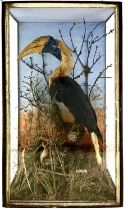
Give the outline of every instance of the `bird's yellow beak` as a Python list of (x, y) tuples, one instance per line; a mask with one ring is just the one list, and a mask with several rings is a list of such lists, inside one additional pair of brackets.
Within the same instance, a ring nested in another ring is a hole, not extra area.
[(28, 55), (36, 53), (39, 53), (43, 51), (43, 49), (47, 43), (49, 39), (49, 36), (42, 36), (34, 40), (29, 44), (20, 52), (17, 60), (19, 60), (23, 58)]

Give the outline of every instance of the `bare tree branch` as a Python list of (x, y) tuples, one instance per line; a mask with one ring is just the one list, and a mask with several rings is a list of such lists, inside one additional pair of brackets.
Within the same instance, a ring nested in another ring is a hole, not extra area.
[(47, 96), (46, 89), (46, 85), (43, 92), (42, 93), (42, 97), (43, 95), (42, 99), (40, 94), (39, 96), (39, 88), (41, 81), (42, 80), (39, 80), (35, 75), (34, 77), (31, 71), (31, 75), (28, 77), (25, 76), (24, 78), (28, 80), (22, 82), (26, 85), (23, 87), (27, 89), (23, 92), (24, 91), (20, 91), (20, 97), (21, 97), (27, 100), (28, 101), (27, 108), (30, 104), (30, 106), (33, 106), (37, 108), (42, 111), (46, 111), (46, 110), (45, 106), (42, 106), (46, 103), (45, 98)]
[[(79, 60), (80, 55), (82, 54), (82, 50), (84, 45), (86, 34), (86, 24), (84, 19), (83, 17), (84, 25), (84, 33), (82, 39), (81, 47), (76, 59), (73, 69), (73, 79), (75, 79), (74, 74), (74, 70), (78, 60)], [(80, 74), (78, 77), (80, 77), (81, 73)], [(71, 36), (72, 38), (72, 33)], [(73, 27), (72, 28), (73, 30)], [(70, 28), (70, 30), (71, 30), (71, 29)], [(72, 41), (73, 43), (73, 40)], [(84, 72), (84, 71), (83, 70), (83, 72)]]
[(80, 78), (80, 75), (81, 77), (84, 72), (84, 69), (81, 73), (74, 77), (74, 79), (76, 79)]
[[(87, 44), (88, 53), (87, 58), (87, 65), (88, 67), (90, 53), (92, 48), (93, 42), (94, 37), (93, 39), (93, 33), (96, 28), (101, 24), (103, 23), (101, 22), (99, 23), (91, 30), (89, 34), (86, 42)], [(89, 40), (91, 36), (91, 40), (89, 42)]]
[(100, 37), (99, 38), (95, 38), (95, 40), (93, 41), (93, 45), (94, 44), (99, 41), (103, 38), (110, 34), (114, 32), (114, 29), (111, 29), (108, 33), (104, 34)]
[[(84, 65), (81, 60), (78, 53), (77, 52), (74, 45), (74, 42), (72, 46), (73, 48), (74, 49), (69, 48), (65, 41), (64, 40), (63, 36), (62, 35), (61, 30), (59, 30), (60, 35), (62, 39), (65, 44), (71, 51), (72, 52), (77, 56), (77, 58), (79, 61), (82, 67), (84, 68)], [(71, 30), (71, 29), (70, 28), (70, 30)], [(70, 31), (70, 33), (71, 33), (71, 32)], [(72, 39), (72, 41), (73, 41), (73, 40)], [(75, 65), (76, 65), (76, 64), (75, 63)]]
[(34, 67), (33, 60), (31, 56), (30, 59), (30, 63), (26, 62), (26, 61), (22, 59), (20, 60), (30, 68), (43, 75), (44, 78), (46, 82), (48, 88), (48, 80), (46, 76), (45, 67), (44, 58), (42, 53), (42, 55), (43, 65), (41, 69), (38, 65), (39, 64), (35, 64), (35, 65), (37, 68)]
[(40, 70), (37, 69), (33, 66), (25, 61), (25, 60), (22, 59), (20, 60), (30, 68), (41, 74), (42, 74), (42, 69)]
[(90, 98), (92, 91), (97, 82), (100, 77), (101, 79), (101, 77), (103, 74), (108, 68), (112, 67), (112, 64), (109, 65), (102, 70), (99, 74), (97, 78), (95, 80), (90, 90), (89, 97)]
[[(72, 38), (72, 31), (75, 25), (74, 23), (69, 32), (69, 34), (70, 38), (73, 49), (73, 52), (76, 54), (77, 58), (79, 61), (82, 67), (84, 68), (84, 65), (80, 58), (81, 50), (78, 54), (77, 52), (76, 48), (77, 49), (77, 47), (75, 47), (75, 45)], [(85, 33), (86, 33), (86, 32), (85, 31)], [(82, 43), (82, 45), (83, 45), (83, 44)], [(82, 47), (83, 49), (83, 46)]]
[(95, 60), (95, 62), (93, 58), (93, 62), (90, 68), (91, 70), (95, 64), (100, 60), (103, 55), (98, 55), (100, 56), (96, 58), (98, 59)]
[(39, 71), (43, 70), (42, 71), (42, 73), (46, 82), (48, 88), (48, 82), (45, 71), (38, 66), (38, 64), (35, 64)]
[(96, 46), (93, 58), (93, 63), (94, 63), (97, 52), (98, 48), (98, 45), (96, 45)]
[(48, 80), (46, 76), (45, 66), (46, 66), (44, 59), (44, 56), (42, 52), (41, 56), (42, 54), (42, 59), (43, 63), (42, 68), (43, 68), (43, 72), (42, 72), (47, 85), (47, 87), (49, 87), (48, 82)]
[(73, 23), (73, 26), (70, 28), (69, 33), (70, 38), (73, 49), (73, 52), (77, 53), (76, 52), (77, 47), (75, 47), (72, 36), (72, 31), (74, 27), (74, 26), (77, 24)]
[(99, 22), (91, 31), (88, 36), (87, 40), (87, 44), (91, 35), (92, 37), (93, 32), (99, 25), (103, 23), (104, 22)]

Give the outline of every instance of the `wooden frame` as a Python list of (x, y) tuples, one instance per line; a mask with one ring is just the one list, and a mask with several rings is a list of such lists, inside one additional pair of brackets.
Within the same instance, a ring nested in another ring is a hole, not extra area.
[[(2, 21), (3, 33), (2, 43), (3, 45), (2, 50), (3, 48), (3, 112), (4, 110), (3, 119), (3, 125), (4, 123), (3, 130), (3, 205), (10, 207), (94, 207), (121, 206), (122, 204), (123, 183), (122, 178), (123, 169), (122, 162), (122, 127), (121, 123), (122, 117), (122, 75), (120, 69), (122, 69), (122, 45), (121, 47), (122, 39), (122, 31), (121, 27), (122, 19), (122, 7), (121, 3), (113, 2), (114, 3), (106, 2), (101, 3), (96, 2), (96, 3), (92, 2), (88, 3), (86, 2), (82, 2), (72, 3), (74, 2), (67, 3), (63, 3), (59, 2), (55, 3), (49, 2), (45, 3), (37, 2), (28, 3), (24, 2), (19, 3), (11, 2), (4, 2), (2, 6), (3, 17)], [(60, 7), (80, 7), (92, 8), (90, 7), (97, 8), (109, 8), (113, 7), (115, 11), (115, 71), (115, 102), (116, 128), (115, 126), (116, 144), (116, 171), (117, 175), (116, 184), (116, 198), (115, 202), (90, 203), (86, 201), (51, 201), (53, 202), (47, 201), (29, 201), (25, 202), (21, 201), (11, 201), (10, 198), (10, 122), (10, 108), (11, 110), (10, 103), (10, 80), (12, 75), (10, 75), (10, 50), (9, 35), (10, 37), (9, 30), (9, 18), (10, 8), (14, 8), (21, 7), (53, 7), (51, 8)]]

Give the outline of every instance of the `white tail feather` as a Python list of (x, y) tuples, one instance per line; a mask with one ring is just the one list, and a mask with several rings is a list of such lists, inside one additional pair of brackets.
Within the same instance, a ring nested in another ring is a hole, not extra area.
[(96, 134), (94, 132), (92, 133), (91, 134), (92, 142), (94, 146), (95, 154), (96, 152), (96, 157), (98, 165), (102, 165), (102, 159), (100, 154), (100, 150), (98, 142), (98, 138)]

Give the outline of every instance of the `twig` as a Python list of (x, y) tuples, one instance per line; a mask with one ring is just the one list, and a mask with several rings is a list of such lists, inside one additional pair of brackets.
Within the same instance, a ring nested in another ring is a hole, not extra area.
[(101, 39), (114, 32), (114, 29), (111, 29), (108, 33), (104, 34), (100, 37), (97, 39), (96, 37), (95, 39), (93, 43), (93, 44), (101, 40)]
[[(70, 174), (66, 174), (65, 172), (65, 174), (58, 172), (54, 172), (54, 174), (62, 176), (66, 176), (71, 177), (71, 175)], [(52, 174), (53, 172), (49, 170), (43, 169), (39, 169), (37, 170), (47, 172)]]
[[(80, 53), (77, 53), (77, 50), (76, 51), (77, 47), (75, 47), (74, 43), (72, 38), (72, 31), (75, 25), (74, 23), (69, 32), (69, 36), (70, 36), (71, 43), (73, 48), (73, 51), (76, 55), (78, 60), (78, 59), (83, 68), (84, 68), (84, 65), (81, 60), (79, 56), (80, 56)], [(83, 46), (82, 47), (83, 48)], [(86, 30), (86, 29), (85, 30)], [(86, 31), (85, 31), (86, 32)], [(82, 45), (83, 45), (83, 44)]]
[(30, 190), (32, 193), (33, 195), (33, 192), (31, 188), (30, 183), (28, 177), (27, 171), (25, 163), (25, 147), (22, 152), (22, 156), (21, 154), (23, 166), (26, 178), (26, 180)]
[(27, 109), (29, 105), (34, 106), (36, 108), (38, 108), (42, 111), (46, 111), (47, 110), (43, 105), (43, 107), (38, 104), (36, 100), (33, 102), (33, 100), (29, 98), (27, 94), (22, 95), (24, 94), (22, 94), (19, 96), (27, 100), (28, 101), (28, 105), (26, 107)]
[[(59, 154), (58, 149), (57, 150), (55, 146), (56, 153), (57, 153), (60, 164), (64, 175), (65, 175), (65, 172), (62, 160), (61, 159)], [(66, 178), (66, 177), (65, 176), (65, 178)]]
[(76, 79), (80, 78), (80, 76), (84, 73), (84, 69), (80, 74), (74, 77), (74, 79)]
[(37, 65), (39, 64), (36, 64), (36, 66), (39, 70), (40, 72), (42, 70), (42, 72), (43, 75), (46, 82), (48, 88), (48, 81), (45, 73), (44, 70), (43, 70)]
[[(31, 74), (30, 78), (29, 76), (30, 82), (22, 81), (30, 87), (30, 89), (29, 93), (33, 94), (32, 95), (32, 97), (34, 102), (33, 104), (32, 100), (30, 100), (27, 94), (26, 93), (23, 95), (20, 96), (24, 98), (26, 98), (23, 96), (26, 96), (27, 100), (32, 103), (31, 104), (31, 105), (35, 105), (36, 107), (40, 108), (37, 102), (37, 85), (41, 82), (37, 82), (39, 83), (34, 86), (33, 83), (32, 79), (34, 79), (32, 75), (32, 71)], [(27, 78), (26, 76), (25, 78)], [(35, 89), (36, 87), (36, 91)]]
[(30, 61), (31, 65), (30, 63), (32, 69), (33, 67), (33, 61), (32, 57), (30, 57)]
[(42, 68), (43, 66), (43, 75), (47, 85), (47, 87), (49, 87), (48, 82), (46, 75), (45, 67), (46, 65), (44, 60), (44, 56), (43, 53), (41, 53), (42, 57), (43, 64)]
[(93, 63), (94, 63), (97, 52), (98, 46), (97, 44), (96, 47), (93, 58)]
[(70, 28), (69, 33), (70, 38), (73, 49), (73, 52), (76, 52), (77, 47), (75, 47), (72, 37), (72, 31), (74, 27), (76, 24), (74, 23), (73, 22), (73, 26)]
[(53, 183), (54, 192), (56, 195), (56, 183), (55, 170), (55, 165), (54, 152), (53, 154), (51, 148), (49, 153), (50, 155), (51, 171)]
[(97, 82), (100, 77), (101, 79), (102, 74), (109, 68), (112, 67), (112, 64), (109, 65), (100, 72), (98, 76), (95, 80), (90, 90), (89, 97), (90, 98), (92, 91)]
[[(47, 86), (48, 87), (48, 81), (45, 73), (44, 70), (39, 67), (38, 64), (35, 64), (35, 66), (38, 67), (36, 68), (34, 66), (32, 62), (32, 58), (30, 57), (31, 64), (28, 63), (25, 60), (21, 59), (21, 60), (25, 64), (30, 68), (41, 74), (44, 76), (44, 79), (45, 79)], [(37, 68), (39, 68), (37, 69)]]
[(88, 36), (87, 41), (87, 43), (90, 37), (93, 33), (94, 30), (102, 23), (104, 22), (99, 22), (91, 31)]
[(38, 72), (39, 73), (43, 74), (42, 71), (40, 71), (33, 66), (30, 66), (32, 65), (28, 63), (24, 60), (22, 59), (20, 60), (24, 63), (30, 68)]
[(30, 78), (30, 86), (33, 99), (36, 105), (36, 101), (35, 94), (36, 96), (33, 85), (33, 82)]
[(60, 30), (59, 31), (61, 38), (65, 44), (71, 51), (71, 52), (75, 53), (75, 54), (77, 57), (82, 67), (84, 68), (84, 65), (79, 57), (79, 56), (76, 50), (75, 49), (74, 47), (73, 50), (70, 48), (69, 48), (64, 39)]
[(99, 77), (102, 78), (109, 78), (109, 79), (113, 77)]
[[(84, 19), (83, 17), (84, 22), (84, 26), (85, 26), (84, 30), (84, 34), (83, 34), (81, 47), (76, 59), (73, 69), (73, 79), (75, 79), (76, 77), (74, 78), (74, 70), (78, 60), (79, 60), (80, 55), (82, 54), (82, 50), (84, 45), (86, 34), (86, 24)], [(77, 77), (78, 78), (79, 77), (81, 76), (81, 72)], [(83, 72), (84, 72), (84, 71), (83, 70)], [(83, 73), (82, 72), (82, 74), (83, 74)]]
[(32, 106), (37, 107), (32, 101), (32, 100), (27, 97), (29, 96), (21, 95), (22, 98), (26, 99), (30, 102), (30, 106), (31, 104)]
[[(93, 28), (89, 34), (86, 42), (87, 44), (88, 53), (87, 58), (87, 65), (88, 67), (90, 53), (92, 48), (93, 43), (94, 45), (93, 32), (102, 22), (101, 22), (99, 23)], [(91, 39), (89, 42), (89, 38), (91, 37)]]
[(87, 46), (88, 50), (87, 61), (86, 63), (88, 64), (86, 64), (88, 67), (90, 53), (91, 52), (92, 44), (92, 42), (89, 47)]
[(92, 66), (89, 68), (92, 69), (95, 64), (100, 60), (103, 55), (99, 55), (99, 56), (95, 61), (93, 60)]

